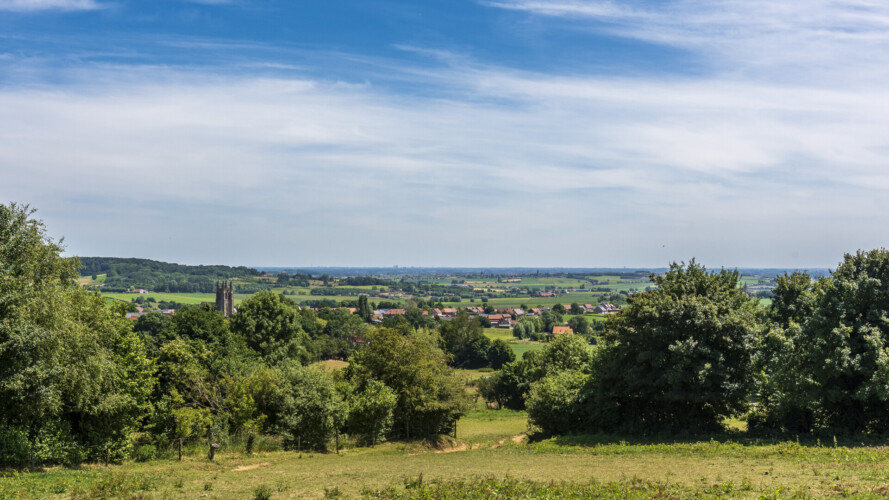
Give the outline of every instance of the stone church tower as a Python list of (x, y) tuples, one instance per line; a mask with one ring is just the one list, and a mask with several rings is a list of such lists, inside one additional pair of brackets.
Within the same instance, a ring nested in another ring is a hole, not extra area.
[(232, 283), (223, 281), (221, 287), (219, 282), (216, 283), (216, 309), (221, 312), (226, 317), (231, 317), (233, 314), (233, 287)]

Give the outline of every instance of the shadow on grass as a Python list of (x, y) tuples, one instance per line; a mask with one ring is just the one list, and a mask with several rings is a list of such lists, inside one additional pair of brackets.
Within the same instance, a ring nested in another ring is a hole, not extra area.
[(626, 434), (588, 434), (552, 435), (536, 433), (529, 436), (529, 443), (549, 442), (556, 446), (576, 447), (631, 446), (646, 447), (664, 445), (728, 445), (750, 447), (783, 446), (790, 444), (805, 448), (879, 448), (886, 447), (889, 453), (889, 434), (872, 435), (866, 434), (849, 434), (843, 435), (821, 434), (808, 434), (804, 435), (773, 433), (753, 433), (742, 431), (727, 430), (722, 432), (701, 434), (652, 434), (648, 435)]

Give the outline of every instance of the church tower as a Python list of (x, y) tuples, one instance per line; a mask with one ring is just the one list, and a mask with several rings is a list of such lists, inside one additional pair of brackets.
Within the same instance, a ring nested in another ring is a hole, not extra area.
[(222, 281), (221, 287), (219, 282), (216, 283), (216, 309), (221, 312), (226, 317), (231, 317), (233, 314), (233, 286), (231, 282)]

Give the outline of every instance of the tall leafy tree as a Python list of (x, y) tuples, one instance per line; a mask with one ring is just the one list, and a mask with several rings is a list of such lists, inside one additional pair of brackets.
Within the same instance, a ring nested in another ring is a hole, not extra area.
[(304, 363), (308, 361), (310, 356), (306, 348), (308, 337), (302, 329), (300, 315), (294, 306), (284, 302), (278, 294), (270, 291), (260, 291), (244, 300), (231, 320), (231, 329), (243, 338), (249, 347), (266, 357), (278, 359), (296, 359)]
[(693, 260), (687, 265), (672, 263), (666, 274), (650, 276), (657, 289), (629, 296), (628, 306), (606, 324), (605, 337), (610, 344), (602, 356), (602, 363), (583, 397), (589, 407), (588, 426), (594, 429), (628, 429), (642, 431), (697, 431), (717, 428), (722, 417), (743, 412), (747, 407), (747, 397), (751, 390), (753, 356), (758, 346), (761, 324), (756, 301), (740, 291), (738, 271), (723, 270), (713, 273)]
[(390, 435), (403, 438), (431, 437), (451, 431), (454, 423), (465, 411), (468, 403), (467, 396), (460, 381), (446, 363), (447, 357), (437, 344), (436, 337), (424, 332), (413, 332), (405, 333), (386, 328), (378, 328), (368, 334), (369, 343), (357, 351), (350, 360), (347, 375), (356, 387), (366, 387), (370, 380), (380, 381), (394, 391), (397, 398)]
[[(847, 255), (829, 279), (824, 280), (816, 287), (814, 306), (810, 319), (804, 323), (795, 335), (788, 335), (795, 351), (799, 353), (799, 377), (810, 382), (801, 386), (805, 399), (814, 403), (812, 408), (815, 426), (839, 430), (885, 432), (889, 429), (889, 251), (881, 249)], [(798, 308), (808, 308), (809, 301), (804, 296), (797, 300)]]
[(439, 331), (443, 349), (452, 355), (452, 364), (457, 367), (470, 368), (478, 368), (488, 364), (487, 354), (490, 348), (490, 340), (484, 335), (484, 331), (477, 318), (472, 317), (464, 310), (460, 310), (456, 316), (449, 321), (442, 322)]
[(133, 333), (127, 320), (109, 309), (101, 297), (93, 296), (75, 284), (77, 261), (61, 257), (62, 247), (47, 236), (42, 222), (32, 217), (34, 212), (26, 205), (0, 205), (0, 402), (0, 463), (21, 463), (32, 455), (40, 462), (78, 461), (83, 459), (111, 457), (117, 459), (126, 456), (130, 434), (138, 425), (147, 408), (148, 393), (153, 389), (152, 367), (139, 338)]

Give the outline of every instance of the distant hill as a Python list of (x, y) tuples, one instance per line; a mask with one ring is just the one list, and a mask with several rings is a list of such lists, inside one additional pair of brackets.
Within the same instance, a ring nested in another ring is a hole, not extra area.
[(226, 279), (256, 277), (261, 275), (260, 271), (243, 266), (235, 267), (219, 265), (205, 265), (193, 266), (162, 262), (148, 259), (105, 257), (80, 257), (81, 263), (80, 275), (87, 276), (107, 275), (102, 290), (108, 292), (122, 292), (132, 288), (143, 288), (154, 292), (188, 293), (198, 292), (211, 293), (215, 291), (215, 281)]

